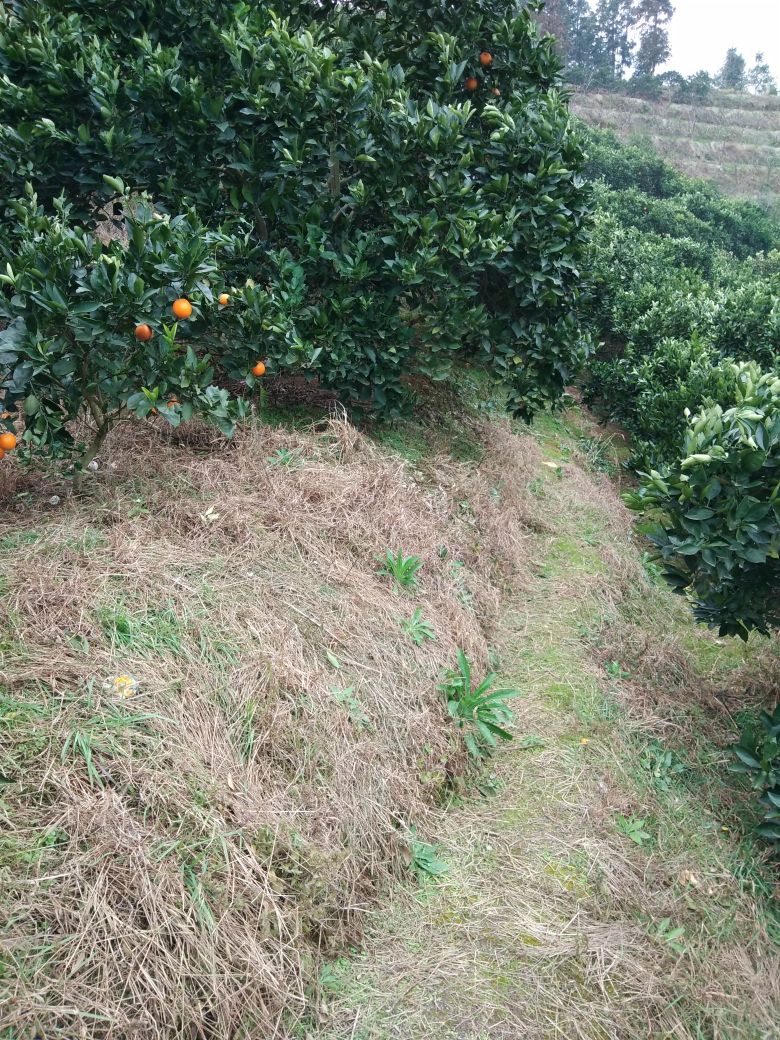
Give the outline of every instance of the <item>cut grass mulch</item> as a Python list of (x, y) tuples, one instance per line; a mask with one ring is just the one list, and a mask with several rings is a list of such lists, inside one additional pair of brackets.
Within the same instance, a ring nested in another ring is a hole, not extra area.
[[(4, 610), (0, 643), (0, 1031), (1, 1040), (344, 1037), (552, 1037), (768, 1040), (778, 1006), (778, 966), (765, 855), (746, 838), (752, 797), (730, 781), (726, 752), (744, 687), (769, 695), (779, 667), (770, 645), (726, 646), (693, 627), (682, 605), (653, 583), (607, 473), (617, 473), (619, 443), (603, 443), (584, 417), (542, 420), (533, 435), (445, 396), (416, 423), (363, 435), (339, 417), (301, 430), (278, 424), (247, 429), (230, 446), (197, 424), (156, 439), (149, 430), (123, 431), (108, 445), (86, 498), (49, 507), (46, 482), (7, 470), (0, 571)], [(467, 757), (436, 684), (463, 647), (480, 675), (494, 667), (520, 687), (517, 740), (476, 783), (492, 797), (466, 798)], [(387, 550), (420, 556), (420, 584), (404, 592), (379, 571)], [(410, 865), (420, 873), (434, 852), (450, 866), (438, 885), (407, 886)], [(416, 646), (406, 624), (418, 608), (437, 636)], [(136, 696), (122, 700), (108, 680), (127, 673), (138, 683)]]
[(455, 803), (431, 821), (425, 835), (448, 872), (404, 892), (373, 921), (365, 951), (332, 963), (322, 975), (326, 1010), (314, 1035), (326, 1040), (487, 1040), (523, 1038), (769, 1040), (780, 1035), (780, 927), (767, 854), (744, 835), (746, 794), (734, 790), (723, 745), (734, 736), (730, 717), (713, 694), (738, 688), (746, 675), (766, 680), (780, 673), (778, 654), (768, 643), (728, 648), (692, 625), (684, 609), (642, 567), (626, 514), (606, 480), (588, 472), (578, 448), (593, 430), (584, 417), (571, 416), (568, 423), (548, 418), (538, 428), (541, 455), (530, 485), (552, 528), (532, 546), (537, 578), (516, 597), (502, 629), (503, 671), (525, 696), (517, 705), (517, 741), (492, 762), (482, 784), (493, 793)]
[[(102, 1037), (287, 1037), (309, 1011), (321, 957), (359, 940), (364, 921), (393, 876), (404, 871), (410, 831), (463, 773), (467, 758), (436, 687), (439, 675), (462, 647), (478, 669), (486, 669), (503, 588), (525, 582), (524, 485), (535, 446), (493, 423), (480, 466), (431, 453), (415, 468), (337, 418), (305, 431), (257, 425), (228, 443), (195, 423), (169, 437), (127, 427), (108, 444), (85, 498), (50, 507), (46, 482), (7, 470), (0, 561), (3, 613), (0, 639), (0, 1033), (3, 1039)], [(387, 550), (421, 557), (419, 587), (403, 592), (379, 570)], [(419, 608), (437, 637), (417, 647), (401, 624)], [(110, 680), (125, 674), (138, 683), (135, 697), (121, 699)]]

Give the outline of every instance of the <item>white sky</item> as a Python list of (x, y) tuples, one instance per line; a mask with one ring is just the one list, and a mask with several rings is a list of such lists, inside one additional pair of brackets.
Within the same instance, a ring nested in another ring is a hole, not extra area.
[(728, 47), (735, 47), (747, 60), (748, 68), (753, 65), (756, 52), (762, 50), (776, 78), (780, 82), (780, 0), (675, 0), (676, 11), (669, 28), (672, 57), (666, 68), (674, 69), (684, 75), (690, 75), (703, 68), (714, 74), (722, 66)]

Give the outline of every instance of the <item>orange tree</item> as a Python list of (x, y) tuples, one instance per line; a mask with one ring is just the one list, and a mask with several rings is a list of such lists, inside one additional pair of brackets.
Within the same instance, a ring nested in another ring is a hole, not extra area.
[[(514, 3), (483, 0), (368, 3), (239, 3), (145, 0), (129, 7), (114, 0), (13, 0), (0, 14), (0, 204), (12, 207), (30, 181), (47, 215), (62, 191), (85, 236), (101, 208), (122, 200), (115, 178), (148, 195), (161, 213), (189, 213), (204, 247), (212, 236), (232, 238), (218, 269), (224, 283), (243, 287), (227, 309), (236, 333), (209, 350), (220, 369), (243, 378), (261, 356), (271, 369), (305, 369), (354, 404), (393, 416), (408, 404), (410, 376), (445, 377), (463, 356), (478, 357), (507, 388), (511, 407), (524, 416), (558, 401), (588, 348), (576, 324), (578, 270), (589, 203), (579, 172), (583, 153), (567, 112), (551, 40), (538, 36), (530, 5), (516, 15)], [(13, 268), (20, 237), (6, 234), (5, 251)], [(69, 315), (82, 302), (73, 284), (63, 302)], [(161, 300), (188, 288), (157, 280)], [(41, 338), (49, 336), (47, 312), (37, 316)], [(106, 315), (101, 308), (92, 322), (97, 339)], [(197, 359), (204, 348), (195, 335), (190, 345)], [(145, 318), (127, 303), (127, 319)], [(127, 401), (142, 389), (127, 382)]]
[(780, 629), (780, 376), (774, 372), (763, 373), (754, 362), (733, 364), (733, 407), (708, 402), (697, 415), (689, 415), (681, 459), (641, 475), (639, 490), (625, 495), (629, 507), (648, 515), (647, 535), (655, 545), (668, 583), (692, 602), (697, 619), (719, 629), (720, 635), (734, 635), (746, 639), (754, 629), (765, 634)]
[[(215, 385), (213, 356), (222, 355), (239, 331), (233, 308), (219, 303), (226, 268), (247, 254), (246, 238), (223, 231), (206, 231), (192, 213), (169, 218), (155, 211), (144, 197), (125, 198), (127, 213), (121, 234), (103, 242), (71, 221), (69, 205), (56, 198), (47, 214), (29, 186), (25, 196), (8, 203), (9, 222), (0, 249), (6, 260), (0, 282), (7, 290), (0, 303), (8, 325), (0, 336), (0, 365), (5, 370), (4, 403), (10, 418), (20, 411), (25, 417), (24, 442), (55, 457), (76, 455), (77, 475), (95, 457), (112, 426), (121, 420), (159, 415), (173, 426), (197, 413), (210, 419), (228, 436), (245, 412), (245, 401), (232, 399), (226, 390)], [(270, 307), (271, 299), (263, 294), (256, 310), (266, 324), (282, 331), (284, 316)], [(245, 371), (241, 374), (251, 386), (255, 377)]]

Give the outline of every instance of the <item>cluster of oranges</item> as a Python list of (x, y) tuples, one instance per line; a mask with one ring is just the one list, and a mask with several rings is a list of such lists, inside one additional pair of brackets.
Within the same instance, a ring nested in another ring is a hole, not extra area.
[[(185, 298), (178, 298), (172, 305), (172, 312), (176, 318), (182, 320), (190, 317), (193, 310), (191, 303)], [(6, 452), (13, 450), (17, 444), (17, 437), (12, 433), (7, 431), (0, 434), (0, 461), (4, 458)], [(147, 342), (151, 340), (154, 334), (151, 326), (147, 323), (140, 323), (135, 328), (135, 338), (142, 342)], [(258, 360), (250, 371), (256, 377), (262, 377), (266, 371), (266, 365), (262, 360)], [(218, 296), (218, 301), (221, 306), (228, 306), (230, 299), (229, 294), (223, 293)], [(180, 403), (178, 399), (174, 397), (166, 401), (166, 407), (174, 407)], [(11, 414), (7, 412), (0, 418), (8, 418)], [(152, 414), (157, 414), (157, 409), (152, 409)]]
[[(479, 62), (483, 69), (488, 69), (493, 63), (493, 57), (491, 53), (487, 51), (482, 51), (479, 56)], [(464, 83), (465, 89), (469, 92), (475, 92), (479, 86), (479, 80), (472, 74), (467, 77)], [(491, 93), (496, 97), (500, 96), (500, 92), (499, 88), (495, 86), (491, 88)]]
[[(180, 320), (187, 320), (192, 314), (193, 309), (190, 301), (183, 297), (175, 300), (172, 305), (172, 311), (175, 317)], [(135, 328), (135, 338), (142, 342), (147, 342), (151, 340), (154, 334), (151, 326), (147, 323), (140, 323)], [(267, 370), (263, 361), (258, 360), (251, 370), (252, 374), (257, 377), (263, 376)], [(222, 308), (228, 306), (230, 299), (229, 294), (222, 292), (217, 299)], [(168, 405), (179, 403), (173, 400)]]

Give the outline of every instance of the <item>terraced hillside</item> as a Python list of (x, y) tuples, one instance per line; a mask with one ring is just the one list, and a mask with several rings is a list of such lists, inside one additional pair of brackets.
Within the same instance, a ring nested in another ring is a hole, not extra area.
[(780, 212), (780, 97), (759, 97), (717, 91), (701, 104), (682, 104), (668, 100), (652, 101), (612, 94), (577, 92), (572, 103), (574, 111), (589, 124), (612, 129), (624, 140), (651, 143), (658, 152), (686, 174), (711, 180), (727, 193), (760, 202)]

